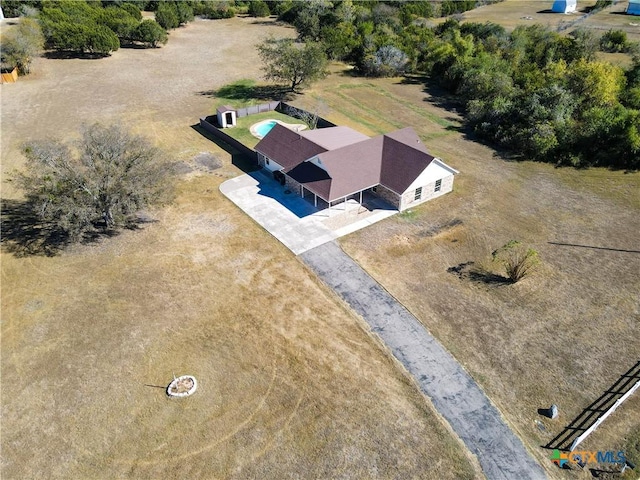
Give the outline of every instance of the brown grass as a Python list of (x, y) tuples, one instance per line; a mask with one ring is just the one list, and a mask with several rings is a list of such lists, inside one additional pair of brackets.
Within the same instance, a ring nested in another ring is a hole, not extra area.
[[(217, 22), (198, 21), (172, 32), (169, 44), (158, 51), (121, 50), (106, 60), (37, 60), (34, 75), (2, 91), (2, 174), (22, 164), (18, 146), (25, 140), (46, 135), (72, 139), (82, 121), (119, 121), (154, 139), (176, 159), (193, 164), (193, 156), (205, 151), (222, 159), (225, 166), (211, 174), (193, 171), (180, 182), (174, 205), (149, 214), (158, 221), (93, 245), (76, 247), (56, 257), (1, 255), (2, 295), (2, 478), (259, 478), (481, 478), (478, 465), (364, 325), (287, 250), (222, 196), (217, 189), (223, 180), (239, 174), (228, 154), (190, 128), (199, 116), (212, 113), (215, 105), (203, 92), (249, 75), (259, 76), (257, 57), (250, 46), (269, 33), (289, 36), (292, 30), (235, 19)], [(200, 384), (196, 393), (187, 399), (168, 399), (164, 390), (174, 376), (193, 374)], [(19, 192), (4, 184), (2, 198), (18, 197)]]
[(578, 11), (570, 14), (558, 14), (550, 12), (554, 0), (543, 1), (535, 0), (506, 0), (498, 3), (481, 7), (464, 13), (463, 17), (464, 21), (475, 22), (485, 22), (489, 21), (501, 24), (510, 31), (520, 25), (530, 25), (538, 23), (555, 30), (559, 27), (571, 25), (564, 32), (568, 33), (578, 27), (585, 27), (600, 35), (610, 29), (619, 29), (626, 32), (631, 40), (640, 41), (640, 21), (638, 17), (624, 14), (628, 2), (621, 1), (590, 16), (583, 21), (576, 21), (586, 13), (587, 8), (595, 5), (596, 1), (590, 2), (578, 2)]
[[(403, 85), (391, 78), (357, 86), (359, 90), (384, 91), (401, 99), (394, 110), (371, 94), (364, 116), (377, 109), (386, 123), (385, 114), (416, 128), (432, 152), (462, 172), (457, 178), (453, 193), (345, 238), (342, 246), (421, 320), (465, 366), (486, 391), (544, 466), (551, 467), (544, 445), (638, 360), (640, 341), (637, 332), (639, 319), (640, 255), (636, 232), (640, 231), (640, 175), (596, 169), (581, 171), (528, 162), (515, 163), (504, 159), (489, 148), (473, 142), (460, 133), (428, 121), (434, 113), (454, 123), (456, 115), (424, 102), (423, 122), (412, 117), (417, 113), (400, 107), (405, 102), (419, 103), (423, 99), (432, 100), (420, 87)], [(508, 286), (461, 279), (447, 272), (447, 268), (471, 261), (500, 273), (490, 262), (490, 252), (512, 239), (518, 239), (538, 250), (544, 266), (537, 273), (515, 285)], [(638, 402), (631, 402), (620, 409), (585, 445), (606, 450), (622, 445), (626, 436), (640, 427)], [(356, 116), (359, 99), (344, 105), (348, 98), (335, 92), (343, 82), (358, 82), (334, 76), (334, 84), (316, 92), (333, 110)], [(553, 403), (559, 404), (561, 415), (557, 421), (545, 421), (536, 411)], [(541, 432), (535, 421), (543, 421), (547, 432)], [(576, 246), (555, 245), (549, 242), (572, 244)]]

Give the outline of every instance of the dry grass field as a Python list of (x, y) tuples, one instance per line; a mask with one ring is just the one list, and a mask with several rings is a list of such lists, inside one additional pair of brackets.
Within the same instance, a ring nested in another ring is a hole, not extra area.
[[(118, 122), (152, 138), (187, 170), (179, 185), (175, 204), (148, 214), (156, 221), (92, 245), (78, 246), (52, 257), (13, 255), (4, 243), (1, 258), (2, 479), (194, 478), (483, 478), (475, 461), (362, 322), (343, 306), (290, 252), (218, 193), (219, 183), (242, 172), (231, 164), (231, 156), (191, 128), (199, 116), (212, 113), (216, 102), (205, 92), (241, 78), (261, 75), (252, 45), (268, 34), (292, 35), (292, 29), (238, 19), (222, 21), (199, 21), (172, 32), (169, 45), (157, 50), (121, 50), (105, 60), (37, 60), (32, 76), (2, 87), (2, 178), (22, 164), (21, 142), (48, 135), (69, 141), (83, 122)], [(189, 399), (168, 399), (163, 389), (174, 375), (195, 374), (200, 389)], [(224, 167), (210, 173), (193, 161), (202, 151), (220, 158)], [(20, 194), (3, 181), (2, 198), (5, 207)]]
[(600, 35), (610, 29), (620, 29), (626, 32), (631, 40), (640, 41), (640, 17), (623, 14), (629, 2), (621, 1), (590, 16), (581, 22), (577, 20), (586, 13), (586, 9), (595, 5), (596, 1), (578, 1), (578, 11), (568, 14), (558, 14), (550, 12), (554, 0), (507, 0), (499, 3), (481, 7), (462, 14), (464, 21), (477, 22), (491, 21), (502, 25), (509, 30), (521, 25), (529, 25), (537, 23), (547, 26), (552, 29), (569, 26), (565, 32), (569, 32), (579, 26), (585, 27), (597, 31)]
[[(441, 101), (424, 92), (420, 85), (407, 85), (397, 80), (361, 80), (339, 73), (309, 94), (330, 107), (328, 119), (339, 124), (362, 118), (362, 131), (372, 134), (410, 124), (418, 131), (431, 151), (459, 170), (453, 193), (344, 238), (341, 245), (438, 337), (483, 387), (551, 475), (568, 478), (551, 466), (545, 444), (639, 360), (640, 272), (640, 174), (595, 169), (579, 171), (530, 162), (512, 162), (455, 130), (457, 114), (435, 106)], [(513, 286), (490, 282), (490, 278), (462, 279), (446, 270), (469, 261), (500, 273), (489, 261), (491, 252), (511, 239), (519, 239), (539, 251), (543, 264), (536, 274)], [(640, 403), (636, 397), (618, 411), (582, 446), (593, 449), (623, 448), (626, 437), (640, 430)], [(547, 422), (536, 411), (553, 403), (560, 405), (560, 419)]]
[[(478, 466), (362, 324), (283, 247), (218, 193), (220, 181), (240, 173), (227, 153), (191, 128), (200, 115), (213, 113), (216, 103), (208, 92), (234, 80), (259, 77), (257, 57), (250, 46), (268, 34), (293, 35), (292, 29), (236, 19), (212, 22), (200, 21), (172, 32), (168, 46), (155, 50), (122, 50), (103, 60), (37, 60), (33, 76), (2, 88), (2, 177), (21, 164), (20, 145), (26, 139), (48, 135), (71, 139), (84, 121), (119, 122), (147, 135), (194, 171), (184, 174), (175, 204), (150, 214), (159, 221), (90, 246), (77, 247), (56, 257), (2, 255), (2, 478), (156, 478), (167, 475), (195, 478), (479, 478)], [(293, 101), (297, 106), (322, 107), (325, 118), (372, 135), (407, 126), (414, 127), (431, 151), (460, 171), (453, 193), (345, 238), (341, 245), (427, 326), (479, 382), (532, 452), (555, 478), (588, 478), (588, 472), (568, 473), (551, 468), (548, 452), (540, 448), (638, 360), (640, 307), (637, 294), (640, 288), (640, 175), (600, 170), (577, 171), (528, 162), (512, 163), (459, 131), (459, 115), (424, 90), (420, 81), (356, 79), (344, 66), (334, 65), (332, 75)], [(490, 252), (514, 237), (538, 249), (544, 264), (537, 274), (512, 287), (458, 278), (446, 269), (468, 261), (487, 265)], [(640, 430), (640, 401), (636, 394), (584, 443), (584, 448), (609, 450), (623, 446), (625, 437)], [(195, 374), (201, 385), (190, 400), (168, 400), (162, 389), (175, 375)], [(218, 156), (225, 165), (211, 174), (197, 170), (193, 158), (202, 151)], [(544, 421), (535, 410), (557, 402), (561, 415), (557, 421)], [(10, 185), (2, 183), (2, 200), (18, 197)]]

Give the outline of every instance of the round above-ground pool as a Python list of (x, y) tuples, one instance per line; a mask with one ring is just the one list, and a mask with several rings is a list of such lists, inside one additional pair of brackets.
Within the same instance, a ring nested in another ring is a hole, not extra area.
[(307, 126), (303, 124), (290, 124), (283, 122), (279, 120), (272, 119), (268, 119), (256, 123), (251, 126), (250, 129), (251, 134), (260, 139), (267, 135), (276, 124), (279, 124), (293, 131), (298, 132), (306, 129)]

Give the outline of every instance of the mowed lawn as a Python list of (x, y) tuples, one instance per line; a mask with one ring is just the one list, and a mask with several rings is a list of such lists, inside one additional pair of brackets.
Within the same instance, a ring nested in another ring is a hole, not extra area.
[[(550, 452), (541, 448), (639, 360), (640, 286), (640, 174), (600, 169), (578, 170), (537, 163), (512, 161), (457, 131), (457, 112), (436, 106), (447, 104), (446, 98), (431, 96), (420, 84), (408, 85), (404, 79), (359, 80), (336, 68), (336, 74), (307, 96), (327, 105), (327, 118), (337, 123), (348, 122), (357, 128), (356, 118), (363, 118), (362, 132), (373, 134), (409, 125), (416, 129), (432, 152), (461, 172), (456, 178), (454, 192), (342, 239), (341, 246), (425, 324), (472, 374), (551, 475), (562, 475), (548, 460)], [(491, 252), (513, 238), (538, 250), (542, 263), (538, 273), (513, 286), (462, 279), (446, 270), (469, 261), (500, 274), (499, 266), (490, 264)], [(640, 401), (633, 397), (581, 446), (596, 450), (623, 449), (627, 436), (640, 430)], [(559, 406), (560, 418), (550, 422), (537, 414), (538, 408), (548, 408), (553, 402)]]
[[(82, 122), (118, 122), (152, 138), (189, 172), (182, 175), (174, 204), (147, 214), (156, 221), (92, 245), (78, 246), (53, 257), (13, 255), (5, 242), (1, 255), (2, 349), (1, 353), (2, 479), (55, 478), (445, 478), (482, 478), (477, 463), (362, 321), (353, 314), (286, 249), (219, 193), (220, 182), (243, 173), (231, 163), (231, 156), (192, 128), (199, 117), (213, 113), (216, 102), (206, 93), (236, 79), (261, 76), (253, 45), (269, 34), (292, 35), (291, 29), (245, 19), (219, 21), (199, 21), (172, 32), (168, 46), (154, 50), (121, 50), (105, 60), (37, 60), (32, 77), (2, 87), (2, 177), (24, 162), (18, 150), (24, 141), (49, 135), (73, 141)], [(199, 382), (198, 391), (188, 399), (168, 399), (164, 390), (173, 375), (194, 374)], [(193, 158), (203, 152), (219, 157), (224, 167), (209, 173), (197, 169)], [(20, 193), (4, 182), (2, 200), (6, 208)]]

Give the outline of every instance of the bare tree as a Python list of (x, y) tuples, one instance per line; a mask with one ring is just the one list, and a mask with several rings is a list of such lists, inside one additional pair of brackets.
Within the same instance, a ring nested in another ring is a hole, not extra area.
[(317, 128), (318, 121), (321, 115), (322, 114), (326, 113), (327, 107), (323, 102), (320, 102), (310, 111), (299, 109), (295, 107), (290, 106), (286, 109), (285, 113), (290, 116), (298, 119), (302, 121), (307, 125), (308, 129), (313, 130)]
[(100, 230), (111, 230), (126, 225), (138, 211), (147, 206), (165, 200), (170, 190), (171, 169), (161, 153), (144, 138), (129, 133), (116, 126), (105, 127), (97, 124), (84, 128), (81, 139), (75, 150), (58, 141), (48, 140), (31, 142), (24, 147), (27, 158), (26, 171), (13, 177), (25, 192), (27, 200), (44, 224), (56, 227), (65, 232), (73, 240), (80, 240), (86, 232)]

